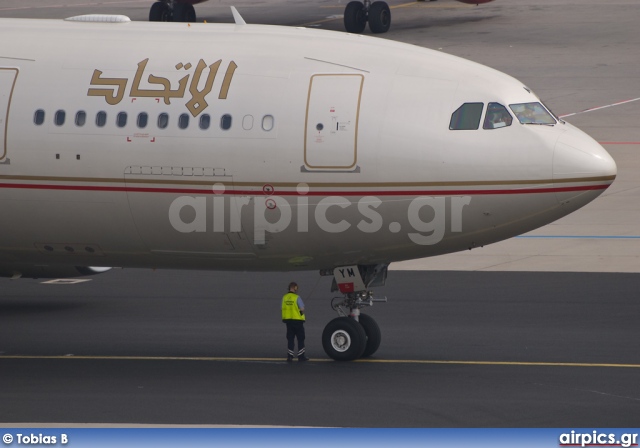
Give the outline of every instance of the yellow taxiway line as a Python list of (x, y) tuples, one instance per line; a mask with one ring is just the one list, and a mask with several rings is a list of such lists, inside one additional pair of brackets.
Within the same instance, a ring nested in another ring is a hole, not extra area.
[[(590, 367), (623, 368), (640, 368), (640, 364), (606, 363), (583, 363), (561, 362), (530, 362), (508, 361), (434, 360), (386, 359), (360, 359), (353, 362), (360, 363), (383, 364), (413, 364), (436, 365), (472, 365), (495, 366), (537, 366), (560, 367)], [(115, 360), (138, 361), (193, 361), (224, 362), (287, 362), (282, 358), (240, 357), (194, 357), (148, 356), (112, 356), (60, 355), (41, 356), (35, 355), (0, 355), (0, 360), (7, 359), (34, 360), (58, 360), (63, 359), (68, 360), (72, 359), (79, 360)], [(311, 359), (310, 362), (334, 362), (330, 359), (322, 358), (320, 359)]]

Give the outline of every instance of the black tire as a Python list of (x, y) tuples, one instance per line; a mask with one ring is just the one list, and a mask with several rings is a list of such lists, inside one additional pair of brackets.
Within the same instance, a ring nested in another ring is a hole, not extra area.
[(359, 1), (351, 1), (346, 6), (344, 14), (344, 23), (346, 31), (350, 33), (358, 34), (363, 32), (366, 26), (367, 20), (367, 15), (364, 9), (364, 4)]
[(390, 29), (391, 23), (391, 14), (390, 9), (387, 3), (382, 1), (377, 1), (372, 3), (368, 15), (369, 27), (372, 32), (377, 34), (386, 32)]
[(166, 3), (158, 1), (153, 4), (150, 10), (149, 17), (149, 21), (160, 22), (166, 22), (171, 21), (171, 12), (169, 7)]
[(194, 7), (190, 4), (180, 3), (175, 3), (173, 11), (173, 21), (178, 22), (196, 22), (196, 15)]
[(371, 317), (365, 314), (360, 314), (359, 318), (359, 322), (363, 328), (367, 337), (367, 339), (364, 351), (361, 357), (368, 357), (375, 353), (378, 349), (380, 345), (381, 341), (381, 332), (379, 327), (376, 321)]
[(360, 358), (366, 346), (366, 334), (363, 327), (356, 321), (349, 317), (338, 317), (329, 322), (325, 328), (322, 335), (322, 342), (324, 350), (328, 356), (337, 361), (351, 361)]

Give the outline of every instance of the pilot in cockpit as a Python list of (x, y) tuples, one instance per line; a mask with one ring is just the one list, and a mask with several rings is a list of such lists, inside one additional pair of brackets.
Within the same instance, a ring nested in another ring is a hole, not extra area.
[(491, 103), (488, 109), (483, 128), (486, 129), (494, 129), (503, 127), (510, 126), (512, 122), (512, 117), (502, 105), (495, 103)]

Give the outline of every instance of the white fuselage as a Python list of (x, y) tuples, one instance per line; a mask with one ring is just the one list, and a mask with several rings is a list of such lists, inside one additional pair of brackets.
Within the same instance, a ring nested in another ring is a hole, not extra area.
[[(11, 19), (0, 21), (0, 138), (0, 275), (53, 266), (124, 266), (170, 268), (266, 270), (329, 269), (336, 266), (385, 263), (464, 250), (502, 240), (545, 225), (585, 205), (604, 191), (616, 176), (616, 164), (601, 146), (570, 124), (522, 125), (514, 115), (512, 125), (494, 129), (483, 129), (489, 103), (512, 105), (540, 101), (517, 80), (476, 63), (418, 47), (368, 37), (315, 30), (246, 25), (111, 23)], [(451, 130), (452, 114), (466, 103), (483, 104), (482, 121), (476, 130)]]

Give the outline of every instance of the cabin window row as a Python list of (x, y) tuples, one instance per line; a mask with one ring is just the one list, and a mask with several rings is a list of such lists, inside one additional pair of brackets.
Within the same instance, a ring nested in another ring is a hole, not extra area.
[[(526, 124), (553, 125), (557, 123), (556, 119), (547, 108), (544, 107), (540, 102), (511, 104), (509, 106), (520, 123)], [(451, 117), (449, 130), (478, 130), (480, 125), (484, 108), (484, 103), (465, 103), (454, 112)], [(511, 126), (513, 121), (513, 117), (505, 106), (496, 102), (489, 102), (487, 108), (483, 124), (483, 129), (494, 129)]]
[[(169, 114), (164, 112), (157, 115), (156, 126), (160, 129), (166, 129), (170, 123), (170, 118)], [(145, 129), (149, 123), (149, 115), (145, 112), (140, 112), (135, 119), (136, 126), (140, 129)], [(209, 114), (203, 114), (197, 119), (198, 127), (203, 130), (209, 129), (211, 125), (212, 119)], [(233, 122), (233, 117), (229, 114), (225, 114), (220, 117), (219, 124), (220, 129), (225, 130), (231, 129)], [(63, 126), (67, 120), (66, 111), (62, 110), (55, 111), (53, 123), (57, 126)], [(179, 129), (187, 129), (191, 121), (191, 115), (184, 113), (178, 116), (177, 125)], [(116, 116), (115, 123), (117, 127), (124, 128), (127, 124), (129, 120), (127, 112), (119, 112)], [(87, 122), (87, 113), (84, 111), (78, 111), (75, 115), (74, 122), (77, 127), (83, 127)], [(262, 120), (262, 129), (268, 132), (272, 130), (274, 126), (274, 117), (271, 115), (265, 115)], [(96, 127), (104, 127), (107, 123), (107, 114), (104, 110), (96, 113), (95, 122)], [(34, 114), (34, 123), (41, 126), (45, 121), (45, 111), (39, 108)], [(253, 128), (253, 116), (247, 114), (242, 121), (242, 129), (249, 130)]]

